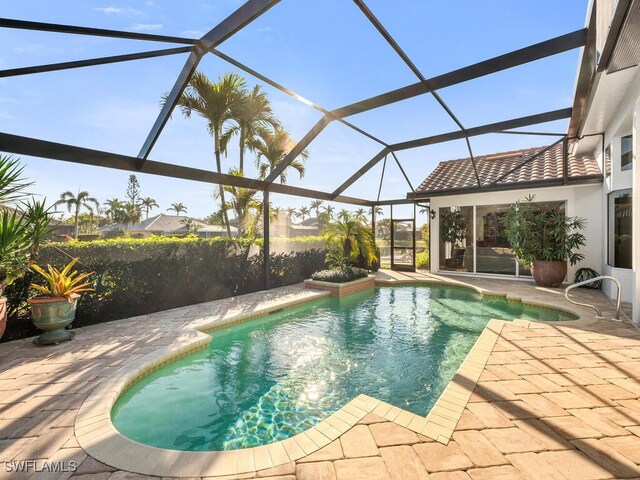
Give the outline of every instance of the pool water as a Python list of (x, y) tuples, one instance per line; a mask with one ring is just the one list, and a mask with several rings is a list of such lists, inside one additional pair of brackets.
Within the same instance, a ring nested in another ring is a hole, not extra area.
[(490, 319), (568, 320), (574, 318), (558, 311), (531, 307), (497, 298), (484, 298), (466, 288), (406, 286), (381, 288), (340, 299), (326, 299), (247, 322), (212, 331), (213, 340), (208, 348), (186, 356), (146, 376), (122, 395), (111, 412), (114, 425), (123, 435), (145, 444), (168, 449), (199, 451), (246, 448), (285, 439), (312, 427), (362, 392), (422, 416), (428, 412), (453, 376)]

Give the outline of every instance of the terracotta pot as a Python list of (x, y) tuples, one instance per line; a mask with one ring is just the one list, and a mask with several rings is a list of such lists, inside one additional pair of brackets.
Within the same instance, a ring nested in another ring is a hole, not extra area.
[(567, 263), (564, 261), (536, 261), (532, 263), (531, 271), (532, 275), (537, 285), (543, 287), (556, 287), (560, 286), (566, 277), (567, 269)]
[(7, 298), (5, 297), (0, 297), (0, 339), (1, 339), (5, 331), (7, 322)]
[(38, 297), (30, 299), (29, 302), (32, 312), (33, 322), (36, 327), (46, 332), (35, 339), (34, 343), (41, 345), (49, 344), (53, 344), (72, 339), (75, 333), (65, 329), (75, 318), (78, 295), (71, 302), (65, 298)]

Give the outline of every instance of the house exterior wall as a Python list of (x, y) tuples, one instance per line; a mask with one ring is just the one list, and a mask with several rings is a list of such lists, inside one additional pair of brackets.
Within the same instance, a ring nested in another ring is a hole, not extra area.
[[(577, 185), (571, 186), (540, 188), (532, 190), (518, 190), (498, 192), (477, 193), (462, 195), (432, 197), (431, 202), (431, 208), (436, 211), (436, 218), (431, 221), (431, 239), (430, 250), (431, 268), (433, 272), (437, 272), (440, 264), (439, 253), (439, 208), (446, 207), (476, 206), (514, 203), (518, 200), (523, 200), (530, 194), (535, 194), (535, 201), (560, 201), (565, 202), (567, 215), (581, 217), (586, 220), (586, 227), (584, 233), (587, 239), (586, 246), (579, 251), (586, 256), (584, 260), (575, 266), (569, 266), (567, 277), (572, 282), (576, 270), (581, 267), (589, 267), (601, 273), (603, 269), (602, 245), (604, 240), (602, 226), (604, 219), (604, 211), (602, 201), (602, 185)], [(465, 273), (469, 275), (481, 275), (483, 274)]]
[[(601, 196), (601, 203), (605, 213), (602, 224), (603, 247), (602, 251), (603, 275), (609, 275), (617, 278), (622, 284), (622, 301), (633, 303), (634, 322), (640, 323), (640, 200), (640, 168), (638, 168), (638, 153), (640, 146), (640, 71), (636, 75), (611, 120), (606, 126), (604, 134), (604, 148), (610, 145), (611, 153), (611, 174), (605, 178)], [(608, 223), (608, 195), (613, 192), (632, 188), (633, 192), (632, 208), (633, 212), (633, 261), (631, 269), (616, 268), (608, 264), (608, 244), (609, 240)], [(633, 134), (633, 168), (624, 172), (621, 168), (621, 137)], [(603, 290), (610, 298), (615, 298), (617, 288), (609, 282), (603, 282)], [(602, 156), (602, 148), (598, 147), (594, 153), (600, 163), (604, 166), (604, 160)]]

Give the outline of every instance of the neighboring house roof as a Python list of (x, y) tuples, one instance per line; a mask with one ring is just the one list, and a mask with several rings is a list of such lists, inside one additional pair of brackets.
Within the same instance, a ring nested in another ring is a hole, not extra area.
[[(165, 233), (174, 232), (179, 233), (187, 230), (186, 226), (183, 222), (189, 217), (185, 216), (160, 214), (143, 221), (137, 224), (130, 225), (127, 231), (132, 232), (160, 232)], [(197, 231), (208, 232), (222, 232), (226, 233), (226, 228), (218, 225), (209, 225), (193, 219), (193, 226)], [(124, 224), (114, 224), (98, 229), (103, 232), (126, 229)], [(236, 227), (230, 227), (232, 232), (238, 232)]]
[[(415, 191), (422, 193), (438, 192), (478, 187), (472, 162), (470, 158), (442, 161)], [(542, 180), (563, 179), (563, 144), (559, 143), (503, 178), (496, 185), (508, 185)], [(479, 176), (483, 185), (487, 186), (529, 158), (548, 147), (538, 147), (474, 157)], [(568, 159), (568, 171), (569, 179), (601, 174), (598, 164), (592, 157), (577, 157), (570, 155)]]
[(120, 223), (121, 224), (113, 224), (109, 225), (99, 228), (100, 233), (101, 232), (116, 231), (124, 231), (125, 229), (125, 225)]
[[(227, 231), (226, 227), (219, 225), (207, 225), (201, 228), (198, 228), (197, 232), (214, 233), (227, 233)], [(230, 227), (231, 232), (236, 232), (239, 230), (235, 227), (231, 226)]]
[(314, 226), (312, 225), (317, 225), (321, 222), (319, 218), (315, 217), (310, 217), (300, 222), (300, 225), (309, 226), (309, 225)]
[(319, 230), (319, 226), (309, 225), (299, 225), (291, 224), (290, 227), (291, 229), (296, 230), (316, 231)]
[[(175, 231), (186, 230), (184, 222), (190, 217), (178, 215), (171, 215), (159, 214), (158, 216), (152, 217), (141, 222), (130, 226), (128, 231), (133, 232), (139, 231), (156, 232), (171, 232)], [(193, 219), (193, 225), (197, 228), (206, 226), (206, 224)]]

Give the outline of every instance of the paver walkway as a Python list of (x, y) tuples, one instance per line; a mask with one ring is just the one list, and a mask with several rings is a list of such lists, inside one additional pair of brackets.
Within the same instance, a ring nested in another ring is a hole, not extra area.
[[(504, 326), (478, 383), (456, 427), (452, 440), (445, 446), (374, 415), (368, 414), (359, 424), (316, 453), (276, 468), (230, 478), (315, 479), (401, 479), (573, 479), (640, 478), (640, 331), (626, 324), (602, 321), (585, 326), (513, 323)], [(78, 408), (98, 383), (123, 365), (174, 340), (183, 327), (196, 319), (213, 318), (235, 311), (250, 311), (266, 304), (310, 295), (299, 286), (295, 286), (79, 329), (75, 340), (56, 346), (39, 349), (26, 340), (0, 344), (0, 478), (133, 480), (146, 477), (108, 467), (87, 456), (75, 440), (73, 425)], [(534, 289), (530, 283), (490, 280), (490, 288), (513, 291), (540, 300), (566, 305), (556, 289)], [(40, 459), (39, 468), (47, 461), (75, 461), (79, 468), (74, 472), (15, 471), (20, 460)], [(599, 293), (581, 290), (580, 296), (590, 296), (610, 311), (612, 306)], [(485, 280), (461, 280), (481, 286)]]

